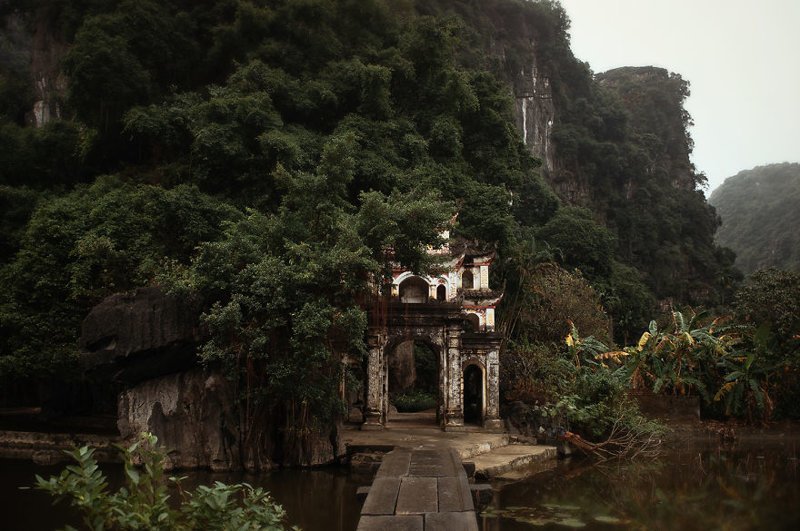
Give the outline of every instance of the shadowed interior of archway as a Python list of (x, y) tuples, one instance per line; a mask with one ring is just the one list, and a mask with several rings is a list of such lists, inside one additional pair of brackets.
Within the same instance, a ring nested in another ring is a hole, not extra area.
[(463, 377), (464, 407), (464, 423), (479, 424), (482, 423), (484, 399), (483, 392), (484, 386), (482, 369), (476, 365), (470, 364), (465, 368)]
[(422, 340), (407, 340), (399, 344), (391, 350), (387, 359), (388, 381), (388, 390), (390, 406), (388, 421), (393, 424), (400, 423), (414, 423), (437, 424), (437, 407), (440, 401), (438, 357), (435, 351)]

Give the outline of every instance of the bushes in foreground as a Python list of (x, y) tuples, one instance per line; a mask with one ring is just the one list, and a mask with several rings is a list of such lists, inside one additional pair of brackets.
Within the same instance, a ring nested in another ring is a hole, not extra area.
[[(37, 475), (36, 488), (48, 492), (58, 500), (65, 500), (79, 511), (85, 528), (97, 531), (107, 529), (132, 530), (144, 529), (155, 530), (219, 530), (224, 529), (277, 531), (286, 529), (284, 509), (270, 497), (268, 492), (245, 483), (232, 485), (216, 482), (210, 486), (200, 486), (190, 493), (181, 487), (182, 478), (164, 476), (165, 453), (157, 444), (157, 438), (150, 434), (142, 434), (139, 440), (126, 448), (122, 448), (126, 484), (115, 492), (109, 492), (107, 479), (93, 456), (94, 451), (85, 446), (68, 453), (76, 463), (63, 470), (60, 475), (45, 479)], [(170, 499), (170, 486), (177, 490), (180, 498), (175, 505)]]

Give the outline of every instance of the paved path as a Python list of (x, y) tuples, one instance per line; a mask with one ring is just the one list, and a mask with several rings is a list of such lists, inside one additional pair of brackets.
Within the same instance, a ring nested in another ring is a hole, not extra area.
[(468, 531), (478, 531), (477, 520), (467, 477), (457, 451), (452, 448), (440, 449), (395, 449), (384, 457), (362, 508), (358, 531), (413, 531), (461, 530)]
[(508, 444), (509, 436), (503, 433), (487, 433), (480, 428), (468, 426), (464, 432), (445, 432), (435, 422), (435, 413), (424, 412), (412, 414), (392, 414), (385, 429), (381, 431), (360, 431), (357, 426), (348, 426), (342, 433), (344, 444), (349, 448), (394, 447), (436, 449), (456, 448), (462, 460), (468, 460), (474, 456)]

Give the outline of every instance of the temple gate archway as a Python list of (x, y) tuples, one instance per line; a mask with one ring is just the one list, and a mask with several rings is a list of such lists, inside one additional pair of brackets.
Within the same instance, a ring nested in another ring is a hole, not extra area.
[[(414, 418), (418, 421), (426, 419), (426, 410), (430, 410), (430, 422), (435, 423), (441, 416), (441, 399), (439, 391), (441, 386), (440, 358), (442, 349), (427, 338), (411, 338), (392, 342), (394, 346), (387, 344), (386, 375), (387, 394), (388, 398), (386, 417), (388, 423), (397, 420), (407, 413), (415, 413)], [(398, 411), (392, 416), (392, 405)]]
[(495, 253), (474, 251), (462, 245), (457, 252), (447, 246), (429, 252), (440, 255), (446, 267), (434, 276), (419, 275), (399, 267), (394, 270), (391, 285), (372, 301), (369, 312), (368, 353), (364, 390), (362, 429), (383, 429), (387, 421), (397, 381), (390, 382), (396, 349), (408, 341), (428, 347), (436, 359), (436, 422), (445, 430), (464, 430), (465, 412), (468, 420), (493, 430), (503, 429), (499, 414), (499, 358), (500, 336), (494, 332), (494, 310), (502, 295), (489, 288), (489, 267)]

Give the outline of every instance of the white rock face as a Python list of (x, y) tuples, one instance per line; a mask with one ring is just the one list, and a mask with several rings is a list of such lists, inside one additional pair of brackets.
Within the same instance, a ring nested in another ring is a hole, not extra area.
[(530, 66), (520, 72), (520, 76), (515, 84), (516, 98), (515, 108), (517, 125), (522, 133), (524, 142), (534, 156), (542, 160), (545, 171), (550, 171), (554, 169), (555, 155), (551, 140), (551, 135), (555, 117), (555, 111), (549, 79), (543, 76), (537, 67), (535, 57), (531, 56)]
[(230, 384), (220, 374), (204, 372), (201, 368), (148, 380), (120, 393), (118, 401), (118, 427), (123, 437), (132, 439), (142, 432), (154, 433), (168, 450), (170, 468), (209, 468), (213, 470), (227, 470), (240, 468), (238, 445), (237, 423)]

